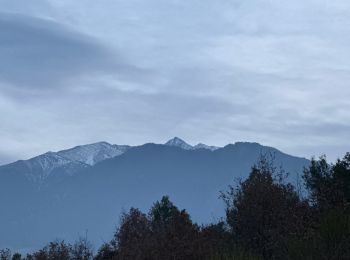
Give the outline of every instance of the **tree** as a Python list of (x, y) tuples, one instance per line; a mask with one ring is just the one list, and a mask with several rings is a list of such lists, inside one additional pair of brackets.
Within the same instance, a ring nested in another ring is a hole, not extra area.
[(301, 201), (297, 193), (292, 185), (283, 183), (284, 171), (273, 166), (273, 161), (262, 155), (257, 165), (253, 166), (249, 177), (244, 181), (240, 181), (236, 187), (231, 186), (226, 193), (222, 193), (222, 197), (226, 203), (226, 214), (227, 222), (230, 227), (235, 245), (254, 252), (262, 256), (266, 259), (277, 258), (285, 253), (290, 235), (301, 235), (304, 231), (308, 221), (309, 211), (309, 206), (305, 201)]
[(297, 237), (290, 242), (286, 258), (291, 260), (298, 259), (315, 259), (324, 260), (337, 259), (341, 260), (350, 259), (350, 211), (329, 210), (328, 212), (323, 212), (319, 220), (315, 219), (318, 223), (306, 237)]
[(151, 224), (151, 232), (152, 236), (151, 239), (153, 248), (152, 252), (153, 259), (197, 259), (199, 230), (197, 225), (193, 224), (188, 213), (184, 210), (180, 210), (170, 201), (168, 196), (164, 196), (161, 200), (156, 202), (150, 210), (149, 217)]
[(6, 249), (4, 249), (0, 250), (0, 260), (11, 260), (12, 253), (11, 252), (7, 247)]
[(169, 259), (173, 260), (180, 259), (199, 259), (195, 256), (198, 252), (198, 242), (199, 230), (198, 226), (193, 224), (188, 213), (184, 210), (179, 210), (165, 195), (161, 200), (156, 202), (150, 210), (148, 216), (137, 209), (131, 208), (129, 212), (122, 214), (120, 226), (115, 234), (114, 240), (109, 245), (105, 245), (103, 249), (101, 248), (96, 259), (104, 259), (102, 255), (106, 253), (108, 255), (114, 250), (110, 250), (115, 245), (116, 251), (111, 259), (120, 259), (165, 260)]
[(113, 243), (104, 243), (100, 248), (97, 253), (97, 254), (94, 258), (94, 260), (111, 260), (116, 259), (117, 255), (115, 247), (111, 244)]
[(332, 209), (344, 209), (349, 207), (350, 203), (350, 153), (347, 153), (342, 160), (338, 159), (334, 165), (328, 164), (325, 156), (320, 157), (319, 160), (312, 159), (309, 167), (305, 169), (303, 177), (306, 187), (310, 193), (311, 201), (316, 208), (321, 211), (326, 211)]
[(170, 224), (174, 216), (174, 212), (179, 210), (178, 209), (170, 200), (168, 196), (163, 196), (161, 200), (162, 201), (157, 201), (150, 210), (149, 215), (153, 228), (163, 228)]
[(75, 242), (73, 246), (71, 248), (71, 259), (74, 260), (89, 260), (93, 259), (93, 252), (91, 243), (88, 241), (86, 237), (85, 238), (81, 238)]
[(350, 153), (347, 153), (342, 160), (337, 160), (335, 164), (328, 164), (325, 156), (320, 157), (319, 160), (312, 159), (309, 167), (304, 170), (304, 179), (306, 187), (310, 194), (310, 198), (314, 211), (312, 228), (306, 237), (301, 237), (290, 242), (289, 253), (289, 259), (350, 259)]
[(200, 231), (200, 254), (203, 259), (210, 256), (218, 256), (221, 260), (225, 254), (229, 253), (230, 249), (229, 250), (230, 235), (225, 226), (225, 222), (221, 222), (214, 224), (210, 224), (202, 227)]
[(32, 254), (33, 255), (29, 255), (26, 257), (30, 259), (41, 260), (70, 260), (71, 258), (71, 246), (63, 241), (53, 241), (55, 242), (51, 242), (42, 249)]
[(147, 245), (149, 241), (150, 236), (149, 227), (149, 222), (145, 214), (139, 210), (132, 207), (128, 213), (124, 213), (121, 218), (121, 224), (115, 235), (115, 240), (117, 248), (117, 255), (118, 259), (148, 259), (148, 250)]
[(12, 256), (12, 260), (21, 260), (22, 258), (21, 254), (17, 253), (16, 253)]

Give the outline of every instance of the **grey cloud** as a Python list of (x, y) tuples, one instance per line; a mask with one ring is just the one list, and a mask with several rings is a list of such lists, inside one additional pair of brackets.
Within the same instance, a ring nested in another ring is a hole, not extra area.
[(16, 13), (33, 14), (31, 15), (40, 14), (44, 14), (48, 15), (53, 13), (54, 11), (48, 1), (44, 0), (30, 0), (26, 1), (6, 0), (1, 0), (0, 10), (3, 10), (9, 12)]
[[(317, 148), (322, 152), (336, 154), (336, 146), (343, 152), (349, 139), (349, 83), (350, 3), (343, 0), (336, 1), (316, 0), (307, 1), (297, 0), (293, 2), (249, 0), (218, 1), (202, 0), (181, 1), (141, 0), (119, 1), (32, 0), (33, 7), (16, 0), (7, 0), (3, 9), (43, 17), (50, 17), (57, 22), (20, 16), (11, 16), (0, 20), (9, 40), (3, 42), (0, 34), (0, 55), (7, 58), (5, 62), (0, 61), (3, 83), (0, 82), (0, 90), (6, 89), (15, 95), (14, 103), (1, 107), (4, 117), (0, 129), (0, 134), (8, 133), (6, 140), (23, 144), (12, 151), (24, 151), (33, 155), (54, 148), (64, 148), (78, 144), (104, 140), (112, 142), (138, 144), (148, 141), (164, 141), (172, 136), (181, 136), (193, 144), (200, 141), (220, 145), (239, 140), (255, 141), (280, 148), (288, 152), (308, 156)], [(28, 100), (28, 91), (42, 95), (48, 87), (61, 90), (42, 99)], [(121, 59), (110, 54), (105, 46), (124, 54)], [(98, 44), (95, 38), (107, 45)], [(19, 44), (18, 38), (25, 44)]]
[[(132, 91), (123, 91), (112, 89), (104, 93), (95, 89), (92, 93), (82, 92), (75, 96), (69, 91), (68, 95), (51, 100), (44, 100), (34, 106), (23, 103), (16, 104), (16, 110), (12, 110), (11, 107), (2, 107), (4, 114), (0, 128), (0, 143), (5, 143), (10, 152), (21, 151), (22, 158), (26, 158), (33, 154), (38, 154), (50, 150), (57, 150), (81, 143), (103, 140), (119, 143), (140, 144), (147, 141), (161, 142), (178, 133), (185, 137), (196, 137), (193, 129), (197, 129), (197, 133), (202, 132), (204, 122), (223, 122), (228, 115), (239, 112), (245, 108), (236, 107), (229, 103), (217, 98), (185, 95), (170, 95), (166, 93), (144, 94)], [(205, 129), (205, 131), (216, 132), (214, 125)], [(18, 131), (24, 125), (27, 131)], [(140, 140), (139, 132), (143, 132), (143, 136)], [(192, 129), (191, 133), (186, 133), (188, 129)]]
[(53, 89), (57, 87), (64, 87), (67, 80), (87, 74), (96, 74), (108, 71), (128, 70), (128, 65), (123, 63), (122, 59), (106, 49), (93, 38), (70, 30), (53, 21), (49, 20), (14, 14), (4, 13), (0, 13), (0, 54), (1, 58), (0, 63), (0, 81), (4, 82), (9, 85), (8, 90), (14, 90), (20, 88), (22, 92), (30, 89), (43, 91)]

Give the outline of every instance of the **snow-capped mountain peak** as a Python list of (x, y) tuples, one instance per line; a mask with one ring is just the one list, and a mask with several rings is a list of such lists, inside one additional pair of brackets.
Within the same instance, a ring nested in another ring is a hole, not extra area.
[(187, 143), (183, 140), (177, 137), (174, 137), (174, 138), (165, 143), (165, 145), (169, 146), (173, 146), (181, 148), (185, 150), (191, 150), (204, 149), (213, 151), (219, 149), (220, 147), (205, 145), (207, 144), (200, 143), (194, 146), (191, 145)]
[(177, 137), (174, 137), (174, 138), (165, 143), (165, 145), (170, 146), (178, 147), (183, 149), (186, 150), (192, 150), (193, 148), (194, 147), (190, 145), (183, 140)]

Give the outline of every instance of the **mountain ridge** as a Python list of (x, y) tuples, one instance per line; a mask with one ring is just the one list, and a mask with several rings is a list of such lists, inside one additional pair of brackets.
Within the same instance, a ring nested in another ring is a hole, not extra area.
[[(224, 216), (224, 205), (218, 198), (221, 191), (225, 190), (237, 178), (244, 178), (248, 176), (252, 165), (256, 162), (261, 154), (274, 154), (276, 165), (282, 165), (290, 175), (288, 181), (295, 182), (297, 175), (310, 161), (286, 154), (274, 148), (252, 143), (237, 142), (215, 150), (205, 149), (184, 149), (180, 147), (152, 143), (131, 147), (117, 156), (102, 160), (91, 165), (80, 162), (66, 163), (54, 168), (47, 177), (41, 169), (46, 167), (50, 168), (61, 160), (66, 161), (60, 154), (50, 152), (42, 155), (40, 163), (36, 161), (29, 167), (26, 161), (21, 161), (0, 167), (0, 204), (3, 210), (0, 216), (0, 247), (20, 248), (38, 248), (45, 242), (60, 238), (73, 242), (79, 234), (89, 231), (89, 239), (97, 246), (101, 244), (101, 239), (108, 241), (112, 236), (121, 213), (131, 207), (137, 207), (143, 210), (164, 195), (169, 195), (176, 204), (188, 211), (196, 222), (204, 224)], [(32, 171), (34, 180), (28, 177), (28, 169)]]
[[(64, 171), (66, 175), (72, 175), (80, 170), (94, 165), (104, 160), (119, 156), (135, 146), (111, 144), (104, 141), (84, 145), (80, 145), (55, 152), (49, 151), (43, 154), (24, 160), (19, 160), (8, 164), (0, 165), (0, 168), (16, 167), (20, 164), (26, 168), (26, 176), (32, 181), (40, 183), (44, 182), (53, 172)], [(165, 143), (164, 145), (172, 146), (190, 150), (201, 149), (215, 150), (220, 148), (218, 147), (205, 145), (200, 143), (195, 146), (190, 145), (178, 137), (174, 137)]]

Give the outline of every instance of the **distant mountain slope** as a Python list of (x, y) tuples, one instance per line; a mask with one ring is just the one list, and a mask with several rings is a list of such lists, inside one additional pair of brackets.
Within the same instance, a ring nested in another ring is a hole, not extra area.
[(29, 180), (21, 178), (21, 174), (10, 174), (0, 173), (0, 202), (3, 212), (0, 216), (0, 247), (9, 246), (17, 248), (31, 248), (40, 246), (44, 243), (58, 237), (71, 240), (88, 231), (88, 237), (97, 245), (109, 240), (119, 220), (120, 213), (132, 206), (147, 210), (155, 200), (166, 194), (181, 208), (186, 208), (196, 222), (204, 223), (224, 216), (224, 204), (218, 199), (220, 190), (224, 190), (238, 177), (246, 177), (251, 167), (262, 153), (274, 153), (276, 165), (282, 165), (284, 169), (291, 173), (290, 180), (294, 182), (297, 172), (301, 173), (303, 167), (310, 163), (306, 159), (290, 156), (270, 147), (262, 146), (256, 143), (237, 143), (213, 150), (209, 149), (187, 149), (181, 145), (166, 145), (148, 144), (130, 148), (122, 154), (99, 162), (92, 166), (82, 167), (68, 178), (63, 178), (58, 181), (45, 182), (40, 189)]
[(28, 160), (22, 160), (6, 165), (0, 167), (0, 174), (14, 174), (21, 175), (34, 182), (41, 184), (51, 179), (60, 179), (65, 176), (71, 176), (75, 173), (83, 169), (96, 164), (101, 161), (120, 155), (129, 149), (131, 147), (124, 145), (114, 145), (104, 142), (97, 143), (79, 146), (70, 149), (57, 152), (49, 152), (35, 157)]
[[(3, 173), (20, 175), (40, 185), (53, 180), (56, 181), (65, 177), (66, 176), (71, 176), (83, 169), (87, 168), (107, 159), (109, 159), (120, 155), (126, 152), (132, 146), (124, 145), (113, 145), (106, 142), (99, 142), (96, 143), (78, 146), (69, 149), (56, 152), (49, 152), (35, 157), (28, 160), (22, 160), (6, 165), (0, 166), (0, 175)], [(216, 150), (218, 147), (201, 144), (194, 146), (189, 145), (184, 141), (177, 137), (167, 141), (165, 145), (170, 146), (179, 147), (186, 150), (206, 149), (211, 150)]]

